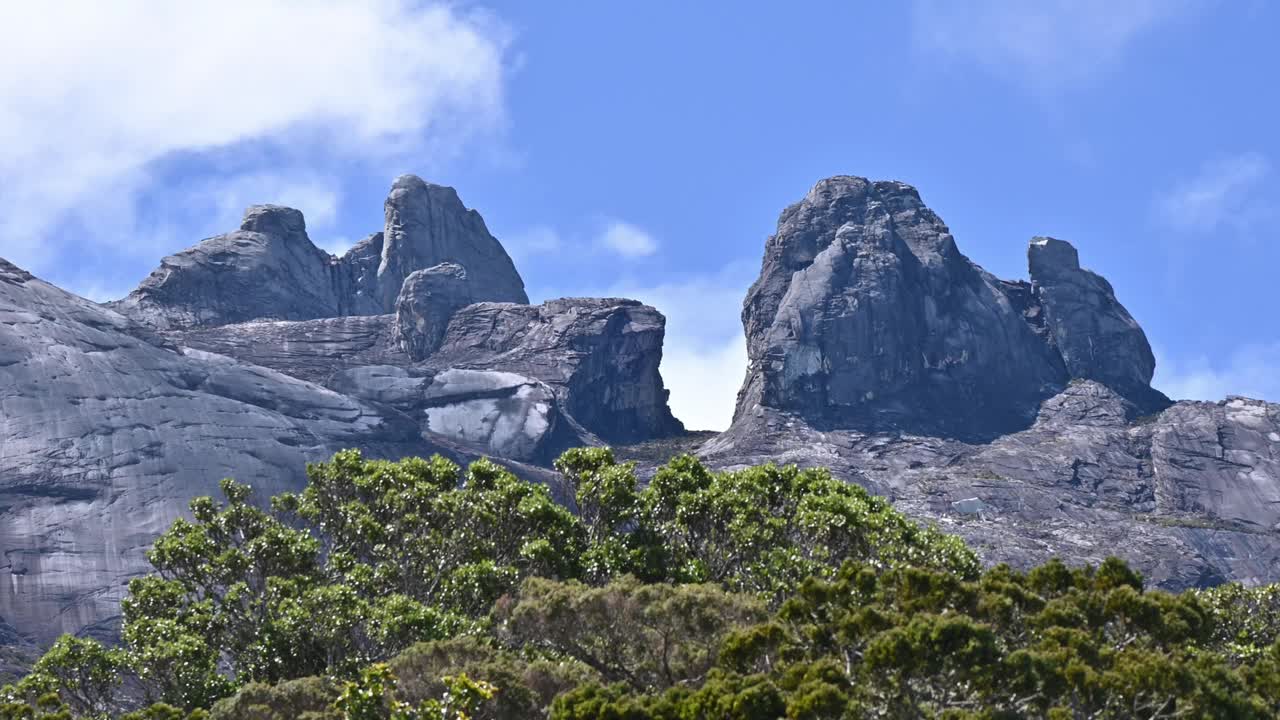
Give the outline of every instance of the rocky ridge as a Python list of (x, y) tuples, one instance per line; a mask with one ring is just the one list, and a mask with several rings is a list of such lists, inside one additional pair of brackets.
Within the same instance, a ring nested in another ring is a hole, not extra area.
[(703, 445), (699, 453), (721, 468), (770, 461), (829, 467), (836, 475), (892, 498), (900, 508), (967, 538), (990, 561), (1025, 566), (1057, 556), (1081, 563), (1120, 553), (1160, 586), (1177, 589), (1232, 581), (1280, 581), (1280, 405), (1237, 397), (1219, 403), (1173, 402), (1149, 385), (1156, 364), (1145, 335), (1103, 278), (1081, 267), (1076, 249), (1065, 241), (1038, 236), (1028, 244), (1029, 282), (998, 280), (961, 255), (946, 225), (923, 205), (917, 190), (901, 183), (838, 176), (818, 183), (801, 202), (786, 209), (766, 247), (760, 278), (749, 291), (742, 310), (750, 362), (731, 429)]
[(264, 495), (302, 486), (304, 463), (349, 446), (382, 457), (441, 452), (461, 461), (487, 454), (561, 493), (549, 462), (565, 448), (585, 444), (615, 444), (647, 474), (668, 450), (693, 448), (716, 468), (775, 461), (829, 467), (835, 475), (889, 497), (904, 511), (967, 538), (990, 561), (1024, 566), (1057, 555), (1081, 563), (1119, 552), (1162, 587), (1183, 588), (1231, 580), (1280, 581), (1280, 406), (1238, 397), (1216, 403), (1172, 402), (1150, 386), (1155, 362), (1145, 335), (1104, 278), (1081, 267), (1076, 249), (1065, 241), (1035, 237), (1028, 246), (1028, 280), (998, 279), (965, 257), (945, 224), (909, 185), (844, 176), (824, 180), (782, 214), (742, 311), (750, 361), (730, 429), (713, 437), (686, 434), (669, 409), (660, 367), (665, 320), (655, 308), (617, 298), (564, 298), (530, 306), (515, 266), (480, 218), (449, 189), (406, 175), (396, 180), (384, 205), (385, 225), (338, 259), (315, 248), (296, 209), (251, 206), (239, 229), (170, 256), (128, 298), (103, 306), (78, 298), (0, 261), (0, 573), (0, 644), (31, 646), (64, 631), (110, 636), (125, 580), (145, 570), (144, 548), (196, 495), (212, 493), (225, 475), (252, 483)]
[(252, 484), (262, 498), (305, 484), (304, 466), (349, 446), (388, 459), (439, 452), (461, 461), (489, 455), (560, 492), (549, 462), (567, 447), (647, 439), (683, 430), (668, 408), (659, 368), (665, 321), (654, 309), (626, 300), (565, 299), (531, 307), (513, 263), (474, 210), (465, 209), (454, 190), (407, 176), (397, 179), (385, 204), (386, 227), (338, 259), (318, 249), (307, 236), (303, 215), (295, 209), (266, 205), (249, 207), (240, 228), (168, 257), (128, 298), (102, 306), (60, 290), (7, 263), (0, 263), (0, 565), (11, 581), (0, 584), (0, 633), (18, 643), (47, 643), (62, 632), (111, 636), (127, 578), (146, 571), (145, 549), (196, 495), (213, 494), (224, 476)]

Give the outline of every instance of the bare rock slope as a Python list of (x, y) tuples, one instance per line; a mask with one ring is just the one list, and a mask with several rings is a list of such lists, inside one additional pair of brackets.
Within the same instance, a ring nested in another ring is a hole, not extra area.
[(127, 579), (147, 570), (144, 551), (195, 495), (216, 494), (218, 481), (229, 476), (255, 486), (261, 498), (305, 484), (305, 465), (349, 446), (390, 458), (439, 452), (460, 460), (489, 455), (560, 492), (546, 466), (567, 447), (617, 440), (643, 440), (683, 430), (666, 406), (667, 393), (658, 372), (664, 328), (662, 315), (634, 301), (575, 299), (528, 306), (522, 280), (500, 244), (451, 189), (406, 176), (397, 179), (385, 204), (386, 226), (339, 259), (320, 251), (308, 238), (301, 212), (271, 205), (250, 207), (240, 228), (167, 258), (129, 297), (105, 307), (74, 296), (0, 260), (0, 574), (0, 645), (46, 643), (61, 632), (112, 635)]
[(1033, 238), (1028, 249), (1030, 282), (998, 280), (961, 255), (948, 229), (909, 185), (838, 176), (818, 183), (802, 201), (785, 210), (766, 248), (760, 277), (747, 294), (742, 313), (750, 360), (732, 427), (699, 450), (712, 463), (724, 467), (770, 461), (829, 467), (837, 475), (892, 498), (901, 509), (965, 537), (990, 561), (1025, 566), (1056, 556), (1080, 563), (1119, 553), (1164, 587), (1181, 588), (1233, 581), (1280, 581), (1280, 405), (1238, 397), (1217, 403), (1173, 402), (1149, 385), (1156, 364), (1147, 339), (1106, 280), (1080, 266), (1076, 249), (1061, 239)]

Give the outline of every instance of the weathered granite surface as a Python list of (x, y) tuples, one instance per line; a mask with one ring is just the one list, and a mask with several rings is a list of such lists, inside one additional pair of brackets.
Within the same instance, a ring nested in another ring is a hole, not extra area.
[(163, 259), (159, 267), (125, 298), (110, 304), (114, 309), (157, 329), (174, 330), (216, 326), (255, 320), (299, 320), (393, 313), (403, 282), (412, 272), (450, 262), (469, 269), (471, 299), (528, 303), (523, 282), (501, 244), (490, 234), (478, 212), (466, 208), (453, 188), (428, 183), (410, 174), (397, 178), (385, 203), (386, 228), (355, 245), (340, 259), (317, 248), (308, 237), (301, 211), (272, 205), (250, 206), (239, 230), (205, 240), (191, 248)]
[(1076, 249), (1062, 240), (1034, 238), (1028, 252), (1031, 282), (997, 280), (962, 256), (942, 221), (925, 207), (914, 189), (899, 183), (840, 177), (820, 182), (801, 202), (782, 212), (777, 232), (767, 243), (760, 277), (747, 294), (743, 312), (750, 362), (732, 428), (703, 445), (699, 452), (717, 467), (773, 462), (830, 467), (835, 474), (893, 499), (900, 509), (963, 536), (990, 561), (1024, 567), (1058, 555), (1071, 563), (1096, 562), (1114, 553), (1126, 558), (1161, 586), (1179, 589), (1231, 580), (1280, 582), (1280, 405), (1235, 397), (1219, 403), (1173, 402), (1149, 386), (1155, 362), (1146, 337), (1104, 278), (1080, 267)]
[(0, 572), (0, 618), (24, 636), (46, 642), (62, 632), (110, 633), (127, 578), (146, 569), (144, 550), (196, 495), (216, 493), (220, 479), (235, 476), (265, 495), (303, 486), (305, 462), (323, 459), (340, 448), (359, 446), (372, 455), (390, 457), (434, 452), (445, 448), (424, 438), (414, 420), (384, 406), (377, 407), (299, 379), (225, 356), (143, 339), (149, 333), (116, 312), (60, 290), (0, 260)]
[(553, 388), (565, 411), (590, 432), (609, 443), (624, 444), (681, 432), (684, 426), (672, 415), (667, 402), (669, 394), (659, 372), (666, 319), (655, 309), (630, 299), (563, 298), (534, 306), (505, 303), (476, 303), (454, 314), (439, 350), (424, 363), (431, 368), (464, 368), (509, 371), (536, 378)]
[[(629, 301), (556, 301), (532, 308), (511, 261), (475, 211), (464, 208), (454, 191), (406, 175), (397, 180), (386, 203), (386, 227), (337, 259), (317, 249), (307, 236), (301, 212), (276, 206), (251, 206), (240, 228), (170, 257), (127, 298), (104, 307), (68, 294), (0, 260), (0, 573), (0, 644), (46, 643), (61, 632), (111, 636), (127, 578), (146, 570), (144, 551), (195, 495), (216, 494), (218, 480), (230, 476), (255, 486), (263, 498), (305, 484), (304, 465), (351, 446), (381, 458), (443, 453), (463, 462), (487, 454), (562, 495), (560, 482), (546, 467), (562, 450), (611, 438), (643, 439), (678, 431), (659, 372), (664, 320), (654, 309)], [(493, 327), (477, 328), (481, 316), (492, 317)]]
[(742, 312), (749, 358), (748, 376), (739, 396), (735, 421), (763, 406), (792, 411), (823, 427), (910, 428), (917, 431), (986, 439), (1030, 424), (1039, 401), (1064, 385), (1068, 378), (1060, 356), (1028, 323), (1003, 290), (1001, 282), (961, 255), (946, 225), (922, 203), (916, 189), (904, 184), (841, 176), (819, 182), (802, 201), (783, 211), (776, 234), (767, 241), (760, 277), (748, 292)]

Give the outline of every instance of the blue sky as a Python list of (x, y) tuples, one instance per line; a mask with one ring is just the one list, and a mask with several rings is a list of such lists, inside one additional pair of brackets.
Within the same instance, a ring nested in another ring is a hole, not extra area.
[(0, 10), (0, 254), (76, 292), (101, 300), (124, 295), (168, 253), (235, 226), (245, 204), (276, 201), (303, 209), (314, 241), (337, 251), (382, 226), (381, 202), (394, 175), (408, 171), (457, 188), (513, 254), (534, 300), (563, 295), (629, 295), (656, 305), (670, 317), (664, 370), (677, 414), (693, 427), (723, 427), (744, 368), (738, 310), (779, 212), (823, 176), (849, 174), (911, 182), (950, 226), (963, 252), (1002, 278), (1024, 277), (1026, 240), (1041, 233), (1074, 241), (1085, 264), (1109, 278), (1158, 351), (1157, 385), (1174, 396), (1213, 399), (1235, 392), (1280, 401), (1280, 330), (1275, 289), (1280, 271), (1280, 46), (1280, 4), (1260, 2), (1158, 1), (818, 3), (303, 3), (286, 0), (174, 4), (126, 0), (84, 6), (74, 16), (10, 3)]

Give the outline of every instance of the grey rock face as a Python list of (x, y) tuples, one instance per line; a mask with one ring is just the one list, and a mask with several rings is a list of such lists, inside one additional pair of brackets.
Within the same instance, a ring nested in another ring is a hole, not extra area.
[(344, 447), (359, 447), (377, 457), (452, 451), (424, 439), (416, 422), (392, 408), (371, 404), (278, 372), (213, 353), (150, 342), (135, 322), (113, 311), (64, 292), (0, 260), (0, 576), (0, 617), (27, 638), (46, 643), (62, 632), (110, 633), (127, 578), (147, 570), (144, 551), (195, 495), (216, 494), (218, 481), (227, 476), (251, 483), (264, 496), (303, 486), (305, 462), (319, 460)]
[(1115, 553), (1129, 560), (1157, 584), (1174, 590), (1231, 580), (1280, 581), (1280, 406), (1236, 397), (1219, 403), (1175, 403), (1149, 386), (1155, 362), (1144, 334), (1104, 279), (1080, 267), (1076, 250), (1064, 241), (1036, 237), (1029, 247), (1030, 282), (996, 280), (959, 254), (946, 228), (906, 185), (843, 177), (820, 182), (802, 202), (783, 211), (777, 234), (768, 240), (761, 276), (748, 293), (743, 312), (750, 362), (733, 426), (699, 450), (712, 464), (727, 468), (768, 461), (830, 467), (836, 475), (892, 499), (899, 508), (966, 538), (989, 561), (1024, 567), (1058, 555), (1070, 562), (1097, 562)]
[(335, 269), (335, 275), (340, 303), (340, 314), (344, 316), (378, 315), (391, 311), (383, 307), (381, 298), (377, 294), (377, 271), (380, 264), (383, 250), (383, 232), (378, 232), (369, 236), (352, 247), (339, 260)]
[(339, 260), (317, 249), (307, 236), (301, 212), (273, 206), (252, 206), (239, 229), (170, 257), (131, 295), (107, 308), (69, 295), (0, 260), (0, 574), (0, 634), (13, 630), (18, 643), (46, 643), (63, 631), (110, 637), (127, 578), (146, 571), (145, 550), (196, 495), (216, 494), (218, 480), (229, 476), (254, 485), (262, 497), (303, 486), (305, 464), (351, 446), (381, 458), (442, 453), (461, 461), (488, 454), (562, 497), (560, 482), (545, 466), (567, 447), (602, 444), (602, 438), (641, 439), (678, 431), (659, 373), (664, 320), (655, 310), (629, 300), (565, 300), (529, 307), (518, 274), (477, 213), (463, 207), (453, 191), (408, 176), (398, 180), (387, 203), (387, 231), (368, 237)]
[(418, 422), (424, 436), (466, 448), (474, 453), (549, 466), (556, 456), (568, 448), (589, 445), (600, 445), (601, 441), (564, 413), (553, 388), (535, 379), (509, 372), (452, 368), (433, 374), (420, 368), (375, 365), (357, 367), (342, 371), (332, 378), (329, 386), (345, 395), (375, 404), (393, 407)]
[(368, 365), (409, 365), (412, 361), (394, 337), (394, 315), (329, 318), (305, 321), (258, 321), (168, 333), (168, 337), (176, 344), (228, 356), (326, 386), (335, 374), (346, 369)]
[(666, 320), (653, 308), (631, 300), (567, 298), (532, 306), (506, 303), (478, 303), (459, 310), (451, 320), (439, 350), (425, 362), (428, 367), (497, 370), (533, 377), (553, 388), (565, 411), (586, 429), (609, 443), (625, 443), (681, 432), (684, 427), (671, 414), (659, 369)]
[(477, 301), (486, 300), (503, 302), (528, 303), (523, 283), (510, 258), (497, 240), (490, 235), (480, 214), (464, 207), (453, 188), (427, 183), (414, 175), (403, 175), (396, 180), (386, 201), (382, 254), (376, 277), (377, 288), (371, 292), (381, 299), (381, 306), (386, 313), (393, 309), (403, 283), (413, 271), (445, 263), (456, 263), (467, 269)]
[(491, 236), (478, 212), (465, 208), (452, 188), (426, 183), (412, 174), (397, 178), (385, 203), (386, 228), (355, 245), (339, 260), (320, 250), (308, 238), (302, 213), (293, 209), (268, 205), (249, 207), (239, 231), (215, 237), (163, 260), (160, 267), (126, 298), (110, 304), (114, 309), (160, 330), (183, 330), (261, 320), (300, 320), (394, 313), (403, 281), (415, 271), (453, 262), (468, 268), (473, 301), (489, 300), (528, 303), (522, 281), (501, 244)]
[(1155, 359), (1143, 330), (1116, 298), (1110, 283), (1093, 272), (1080, 268), (1077, 250), (1067, 242), (1047, 237), (1037, 237), (1031, 241), (1028, 253), (1029, 266), (1033, 289), (1044, 310), (1045, 325), (1049, 329), (1051, 341), (1062, 357), (1069, 375), (1074, 378), (1097, 380), (1132, 398), (1152, 410), (1161, 409), (1169, 404), (1169, 400), (1149, 387), (1155, 368)]
[[(476, 303), (457, 308), (466, 299), (466, 284), (460, 266), (445, 265), (411, 274), (401, 295), (398, 314), (291, 322), (252, 322), (169, 334), (174, 343), (225, 355), (323, 385), (346, 396), (393, 408), (415, 421), (426, 436), (449, 440), (471, 450), (521, 461), (546, 464), (568, 447), (640, 441), (681, 432), (683, 427), (671, 414), (659, 369), (665, 321), (657, 311), (634, 301), (613, 299), (562, 299), (534, 306), (505, 303)], [(439, 383), (450, 377), (471, 377), (470, 383), (448, 382), (449, 393), (432, 384), (433, 376)]]
[(329, 256), (317, 248), (307, 236), (302, 214), (296, 210), (270, 205), (249, 207), (239, 231), (211, 238), (189, 249), (163, 259), (160, 267), (126, 298), (111, 305), (117, 310), (162, 330), (227, 324), (257, 319), (297, 320), (338, 316), (339, 304), (333, 285)]
[(471, 285), (465, 268), (455, 263), (443, 263), (430, 268), (413, 272), (405, 280), (395, 305), (396, 316), (395, 335), (402, 348), (415, 361), (423, 360), (436, 351), (442, 342), (450, 320), (456, 311), (474, 302)]
[(960, 254), (946, 225), (922, 203), (915, 189), (897, 182), (871, 182), (861, 178), (837, 177), (818, 183), (801, 202), (783, 211), (776, 234), (768, 240), (760, 277), (749, 291), (742, 310), (750, 363), (735, 415), (738, 419), (760, 406), (792, 411), (823, 427), (898, 427), (986, 437), (1028, 425), (1040, 400), (1065, 384), (1068, 376), (1057, 353), (1045, 343), (1002, 289), (1001, 283)]
[(1209, 586), (1230, 580), (1255, 583), (1280, 581), (1280, 502), (1280, 440), (1280, 405), (1236, 398), (1219, 403), (1179, 402), (1156, 416), (1137, 416), (1137, 405), (1095, 381), (1077, 381), (1044, 403), (1033, 426), (986, 443), (968, 443), (936, 436), (845, 430), (818, 431), (795, 416), (768, 409), (753, 417), (750, 431), (723, 434), (698, 451), (713, 467), (730, 468), (770, 461), (831, 468), (834, 474), (892, 500), (898, 509), (964, 538), (989, 563), (1006, 562), (1022, 569), (1057, 556), (1072, 564), (1100, 562), (1112, 554), (1124, 557), (1153, 584), (1170, 590)]

